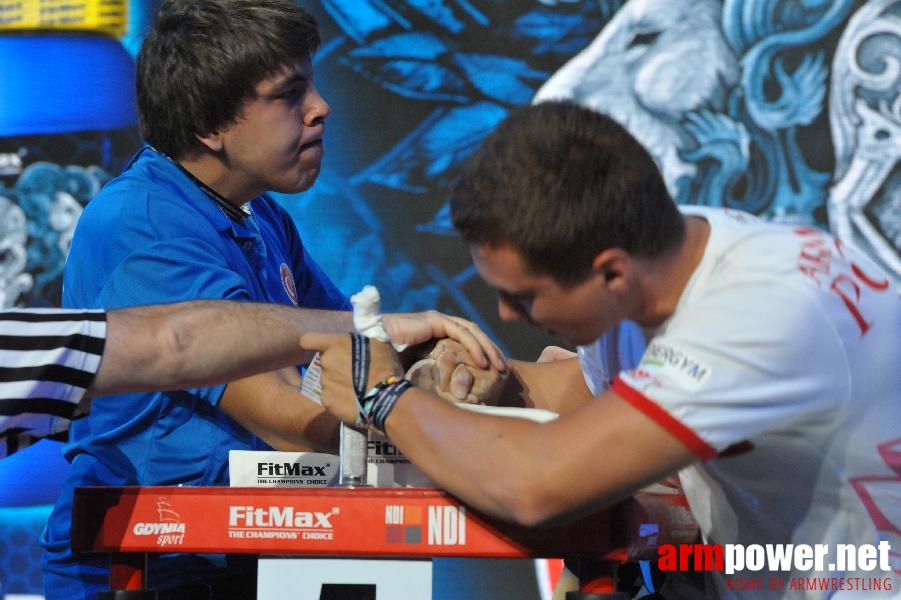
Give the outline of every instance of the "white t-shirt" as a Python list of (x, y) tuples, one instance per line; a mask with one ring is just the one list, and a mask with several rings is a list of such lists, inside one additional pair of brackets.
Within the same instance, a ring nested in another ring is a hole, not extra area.
[(577, 347), (580, 363), (588, 388), (593, 395), (598, 395), (610, 387), (615, 377), (619, 372), (636, 368), (646, 348), (644, 335), (638, 325), (630, 321), (622, 321), (591, 345)]
[[(736, 211), (683, 206), (683, 213), (700, 215), (710, 223), (710, 237), (702, 260), (687, 285), (672, 316), (652, 334), (639, 365), (616, 376), (613, 389), (676, 436), (701, 459), (679, 475), (706, 543), (751, 545), (804, 544), (827, 549), (822, 572), (788, 569), (712, 573), (722, 598), (881, 598), (899, 595), (901, 566), (901, 295), (865, 256), (815, 228), (774, 225)], [(877, 546), (883, 539), (890, 544), (889, 559), (894, 571), (832, 570), (840, 544)], [(789, 590), (790, 584), (810, 586), (814, 577), (839, 580), (827, 591)], [(763, 578), (764, 590), (734, 592), (735, 578)], [(768, 590), (769, 578), (783, 579), (783, 591)], [(580, 351), (586, 371), (591, 371), (588, 348)], [(873, 591), (873, 585), (891, 586), (891, 591)]]

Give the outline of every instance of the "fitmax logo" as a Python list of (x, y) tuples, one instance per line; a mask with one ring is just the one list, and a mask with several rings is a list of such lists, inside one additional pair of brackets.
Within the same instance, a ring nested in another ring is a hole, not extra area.
[(330, 520), (334, 513), (300, 511), (291, 506), (283, 507), (274, 506), (264, 507), (250, 506), (229, 506), (229, 527), (266, 528), (294, 528), (307, 529), (311, 528), (326, 529), (334, 528)]
[(379, 456), (400, 456), (401, 452), (391, 443), (377, 440), (368, 440), (368, 451), (373, 454)]
[(289, 476), (298, 477), (302, 476), (307, 477), (328, 477), (324, 466), (316, 466), (302, 465), (295, 463), (277, 463), (267, 462), (258, 464), (257, 472), (258, 476)]

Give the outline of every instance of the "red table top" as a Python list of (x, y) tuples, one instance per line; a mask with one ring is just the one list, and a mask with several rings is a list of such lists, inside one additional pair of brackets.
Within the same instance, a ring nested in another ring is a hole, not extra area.
[(526, 528), (486, 517), (442, 491), (434, 489), (390, 488), (251, 488), (205, 487), (93, 487), (76, 489), (72, 529), (73, 549), (86, 552), (142, 553), (170, 552), (340, 556), (551, 558), (609, 555), (619, 560), (655, 558), (661, 544), (694, 543), (698, 530), (681, 493), (640, 492), (626, 501), (567, 524)]

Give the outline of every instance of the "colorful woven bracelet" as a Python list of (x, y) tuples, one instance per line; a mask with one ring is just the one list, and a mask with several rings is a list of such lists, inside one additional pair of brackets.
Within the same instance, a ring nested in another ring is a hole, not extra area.
[(391, 376), (368, 391), (363, 398), (361, 416), (364, 422), (378, 431), (384, 433), (385, 429), (385, 422), (401, 395), (413, 385), (411, 381), (395, 376)]

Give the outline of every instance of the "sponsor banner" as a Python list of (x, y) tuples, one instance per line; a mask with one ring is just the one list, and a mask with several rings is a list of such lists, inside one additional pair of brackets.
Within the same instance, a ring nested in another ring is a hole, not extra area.
[(604, 552), (631, 558), (645, 557), (663, 543), (684, 543), (696, 538), (697, 528), (683, 527), (688, 510), (683, 495), (640, 493), (634, 498), (564, 526), (526, 528), (490, 519), (474, 511), (443, 492), (434, 489), (320, 488), (241, 488), (149, 487), (141, 488), (78, 488), (73, 513), (73, 546), (79, 550), (105, 552), (209, 552), (378, 556), (470, 556), (514, 558), (575, 556), (595, 556)]

